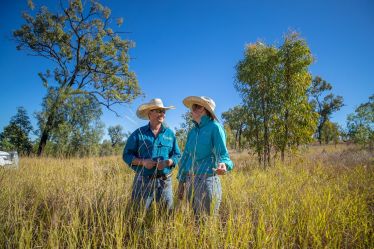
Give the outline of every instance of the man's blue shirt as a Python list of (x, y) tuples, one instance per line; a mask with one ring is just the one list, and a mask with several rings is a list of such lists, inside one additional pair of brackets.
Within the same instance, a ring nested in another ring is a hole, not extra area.
[[(123, 153), (123, 159), (134, 171), (138, 172), (142, 171), (142, 175), (165, 174), (169, 174), (172, 170), (177, 164), (181, 155), (174, 132), (170, 129), (162, 125), (159, 133), (156, 137), (153, 133), (150, 128), (150, 124), (147, 125), (139, 128), (132, 133), (128, 139), (125, 147)], [(150, 169), (146, 169), (145, 167), (134, 165), (132, 165), (132, 162), (135, 157), (141, 159), (151, 159), (155, 161), (171, 159), (173, 161), (173, 165), (170, 167), (166, 167), (162, 170), (158, 170), (156, 171), (156, 167)]]

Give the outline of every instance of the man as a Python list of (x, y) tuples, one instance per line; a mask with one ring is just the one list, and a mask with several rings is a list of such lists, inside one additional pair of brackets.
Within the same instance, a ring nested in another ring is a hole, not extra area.
[(149, 123), (145, 126), (139, 128), (132, 133), (128, 139), (123, 154), (123, 159), (136, 173), (133, 184), (132, 195), (133, 202), (138, 205), (141, 203), (145, 205), (146, 211), (151, 205), (155, 196), (156, 202), (160, 202), (164, 203), (170, 212), (173, 207), (172, 174), (173, 169), (177, 164), (180, 157), (180, 152), (174, 132), (163, 124), (165, 117), (165, 111), (176, 108), (173, 106), (165, 107), (161, 99), (152, 99), (150, 102), (140, 105), (137, 111), (137, 116), (142, 119), (148, 119)]

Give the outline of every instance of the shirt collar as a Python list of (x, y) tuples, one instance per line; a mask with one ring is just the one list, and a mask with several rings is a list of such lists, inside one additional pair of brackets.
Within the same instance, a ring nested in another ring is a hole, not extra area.
[(195, 121), (192, 122), (194, 123), (196, 127), (202, 127), (204, 126), (211, 120), (209, 116), (205, 115), (203, 115), (200, 120), (200, 123), (198, 123)]
[[(164, 124), (162, 122), (161, 126), (160, 133), (164, 132), (166, 128)], [(147, 128), (148, 130), (152, 132), (150, 125), (150, 123), (149, 121)]]

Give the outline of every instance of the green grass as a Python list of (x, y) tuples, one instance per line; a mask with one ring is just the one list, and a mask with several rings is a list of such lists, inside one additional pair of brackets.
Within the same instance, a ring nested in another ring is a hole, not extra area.
[(155, 205), (147, 214), (134, 212), (130, 207), (130, 197), (133, 174), (122, 162), (120, 158), (58, 159), (47, 159), (25, 158), (21, 160), (19, 169), (0, 169), (0, 248), (190, 248), (374, 248), (374, 169), (372, 153), (341, 147), (315, 147), (289, 159), (283, 164), (277, 161), (274, 166), (264, 170), (257, 168), (247, 153), (233, 154), (236, 170), (222, 178), (224, 192), (219, 216), (207, 218), (199, 222), (195, 221), (190, 207), (186, 202), (176, 203), (175, 213), (169, 217)]

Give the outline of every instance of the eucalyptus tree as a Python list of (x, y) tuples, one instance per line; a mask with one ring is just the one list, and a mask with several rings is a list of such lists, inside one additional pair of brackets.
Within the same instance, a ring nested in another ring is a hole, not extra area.
[(328, 120), (324, 125), (323, 127), (322, 134), (322, 142), (323, 140), (325, 144), (329, 144), (330, 142), (334, 142), (335, 145), (339, 142), (340, 132), (341, 129), (337, 123), (332, 122)]
[(369, 96), (369, 101), (360, 105), (356, 108), (354, 113), (348, 115), (347, 121), (348, 135), (351, 140), (356, 143), (373, 148), (374, 146), (374, 95)]
[(227, 124), (232, 131), (235, 132), (235, 143), (234, 148), (237, 149), (237, 147), (240, 151), (241, 147), (241, 140), (242, 134), (246, 124), (246, 119), (245, 117), (246, 111), (243, 106), (239, 105), (232, 108), (231, 108), (227, 111), (222, 113), (222, 119), (224, 120), (224, 124)]
[[(313, 106), (308, 101), (308, 90), (311, 86), (312, 80), (309, 68), (314, 59), (306, 41), (296, 32), (289, 32), (285, 37), (282, 46), (266, 45), (260, 42), (248, 45), (245, 50), (244, 59), (240, 60), (236, 67), (237, 72), (235, 86), (242, 98), (244, 112), (240, 119), (244, 120), (243, 133), (249, 145), (258, 154), (259, 162), (265, 167), (270, 164), (272, 155), (276, 156), (279, 151), (283, 160), (287, 150), (297, 149), (299, 145), (309, 143), (315, 130), (317, 122), (317, 113), (313, 110)], [(226, 114), (229, 120), (231, 115)]]
[(257, 130), (257, 141), (255, 149), (259, 156), (259, 161), (262, 162), (264, 167), (270, 165), (272, 144), (273, 136), (272, 132), (274, 129), (273, 122), (277, 109), (276, 107), (277, 101), (275, 101), (278, 95), (277, 91), (279, 63), (278, 49), (273, 46), (268, 46), (258, 41), (257, 43), (248, 45), (246, 48), (244, 58), (236, 65), (237, 73), (237, 79), (235, 83), (235, 87), (241, 95), (244, 104), (250, 113), (247, 115), (252, 117), (254, 123), (257, 127), (253, 130)]
[(8, 125), (4, 127), (4, 131), (0, 133), (0, 150), (15, 150), (21, 154), (25, 154), (29, 155), (32, 151), (32, 144), (29, 136), (33, 129), (29, 117), (25, 108), (23, 107), (18, 107), (17, 112), (11, 119)]
[(277, 92), (278, 92), (277, 99), (279, 102), (278, 106), (279, 110), (275, 120), (277, 130), (275, 133), (275, 143), (278, 149), (281, 153), (281, 158), (283, 162), (286, 149), (293, 149), (302, 144), (309, 143), (316, 128), (317, 116), (308, 101), (307, 91), (311, 84), (312, 77), (309, 71), (309, 67), (313, 61), (313, 57), (307, 42), (296, 32), (290, 32), (285, 36), (284, 41), (279, 50), (280, 64), (280, 68), (279, 75), (280, 79)]
[(118, 145), (123, 144), (124, 140), (126, 134), (124, 133), (123, 128), (121, 125), (117, 125), (115, 126), (110, 126), (108, 129), (108, 134), (110, 138), (111, 142), (111, 146), (114, 147)]
[[(141, 93), (134, 72), (129, 70), (129, 49), (134, 46), (133, 42), (122, 38), (123, 33), (114, 31), (111, 27), (110, 9), (103, 6), (97, 1), (87, 1), (73, 0), (66, 2), (61, 0), (57, 13), (50, 12), (47, 7), (43, 6), (37, 11), (25, 12), (23, 16), (25, 23), (19, 29), (14, 31), (13, 34), (18, 50), (26, 50), (29, 54), (47, 59), (51, 62), (51, 67), (39, 73), (44, 86), (55, 94), (46, 113), (43, 128), (40, 135), (40, 140), (38, 148), (38, 155), (41, 155), (52, 130), (59, 126), (62, 121), (57, 119), (57, 115), (64, 104), (65, 100), (72, 96), (76, 95), (95, 98), (97, 102), (112, 110), (113, 104), (130, 102)], [(122, 19), (118, 19), (117, 24), (122, 25)]]
[[(45, 154), (53, 156), (61, 156), (65, 157), (78, 156), (86, 156), (97, 155), (99, 150), (101, 140), (104, 133), (104, 126), (100, 119), (102, 112), (100, 104), (92, 97), (88, 97), (77, 95), (75, 95), (65, 99), (64, 104), (61, 108), (59, 108), (55, 118), (59, 125), (50, 130), (50, 138), (47, 143), (45, 149)], [(39, 132), (43, 131), (46, 124), (45, 122), (46, 118), (45, 117), (49, 115), (48, 110), (50, 109), (49, 105), (53, 104), (53, 100), (56, 93), (50, 92), (43, 101), (43, 110), (36, 114), (39, 126)]]
[(316, 112), (318, 113), (319, 117), (316, 134), (318, 140), (321, 145), (322, 141), (322, 136), (323, 128), (325, 124), (330, 118), (333, 113), (339, 110), (343, 105), (343, 97), (339, 96), (335, 96), (333, 93), (329, 93), (332, 89), (332, 85), (325, 80), (320, 77), (321, 76), (316, 76), (312, 81), (312, 83), (308, 90), (309, 96), (311, 99), (311, 103), (314, 107)]
[(182, 115), (183, 122), (180, 124), (180, 128), (175, 127), (175, 133), (178, 143), (179, 148), (184, 151), (184, 147), (187, 141), (187, 136), (189, 131), (193, 126), (193, 122), (192, 117), (190, 111), (188, 111), (183, 114)]

